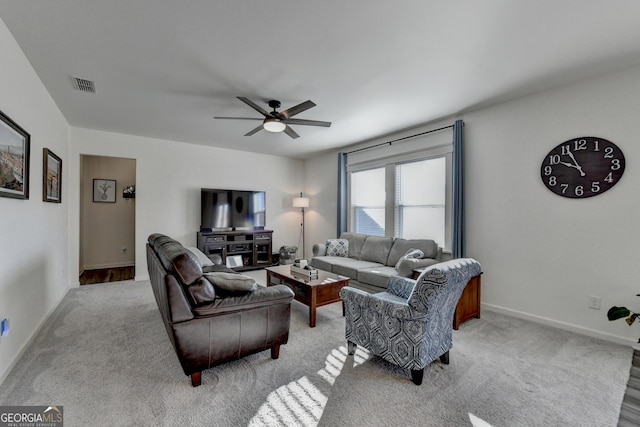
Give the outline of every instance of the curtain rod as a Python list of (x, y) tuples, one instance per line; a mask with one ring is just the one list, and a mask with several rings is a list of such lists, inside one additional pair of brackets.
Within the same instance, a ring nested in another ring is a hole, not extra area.
[(390, 141), (382, 143), (377, 144), (372, 146), (362, 148), (347, 152), (344, 154), (351, 154), (362, 151), (374, 148), (385, 145), (391, 145), (393, 143), (416, 137), (446, 129), (453, 128), (455, 125), (445, 126), (440, 128), (427, 131), (412, 135), (400, 138)]

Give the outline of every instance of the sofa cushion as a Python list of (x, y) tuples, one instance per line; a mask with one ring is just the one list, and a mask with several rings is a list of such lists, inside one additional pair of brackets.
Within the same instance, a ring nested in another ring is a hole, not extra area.
[(210, 282), (201, 278), (193, 283), (185, 287), (190, 298), (192, 306), (196, 306), (211, 302), (215, 299), (216, 295), (214, 288)]
[(397, 272), (395, 268), (387, 266), (377, 266), (379, 267), (366, 268), (358, 270), (358, 278), (357, 280), (361, 283), (372, 285), (385, 289), (387, 288), (387, 282), (391, 276), (397, 275)]
[(360, 255), (366, 239), (368, 235), (356, 233), (343, 232), (340, 236), (341, 239), (347, 239), (349, 242), (349, 258), (360, 259)]
[(410, 239), (396, 238), (393, 243), (386, 264), (390, 266), (395, 266), (403, 255), (410, 249), (420, 249), (424, 254), (424, 258), (438, 258), (438, 246), (436, 242), (430, 239)]
[[(393, 242), (393, 237), (367, 236), (359, 259), (365, 261), (376, 262), (385, 265), (387, 261)], [(396, 265), (394, 263), (390, 265)]]
[(165, 236), (155, 234), (149, 237), (149, 242), (156, 252), (163, 266), (166, 270), (175, 274), (183, 285), (190, 285), (202, 277), (202, 269), (195, 255), (179, 243), (179, 242)]
[(341, 275), (346, 276), (355, 280), (359, 280), (358, 274), (359, 270), (367, 268), (381, 267), (382, 264), (374, 262), (357, 260), (349, 258), (334, 257), (334, 262), (332, 268), (333, 273)]
[(247, 292), (255, 290), (257, 288), (257, 284), (254, 279), (250, 276), (235, 273), (217, 272), (210, 273), (205, 273), (206, 279), (214, 285), (217, 289), (229, 292)]
[(347, 257), (349, 254), (349, 241), (346, 239), (330, 239), (326, 241), (326, 256), (332, 256)]

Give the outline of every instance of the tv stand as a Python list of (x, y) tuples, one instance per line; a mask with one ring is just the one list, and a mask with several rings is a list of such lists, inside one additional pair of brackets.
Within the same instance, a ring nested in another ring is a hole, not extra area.
[(273, 262), (272, 257), (272, 235), (273, 231), (267, 230), (245, 230), (241, 231), (223, 231), (197, 232), (197, 246), (199, 250), (206, 254), (209, 258), (213, 260), (219, 256), (223, 265), (227, 265), (227, 259), (232, 269), (239, 271), (255, 269), (271, 266)]

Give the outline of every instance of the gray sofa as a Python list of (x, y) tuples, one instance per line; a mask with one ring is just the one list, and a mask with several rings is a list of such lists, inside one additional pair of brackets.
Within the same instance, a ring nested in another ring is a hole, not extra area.
[[(339, 239), (330, 239), (323, 243), (316, 243), (313, 247), (313, 256), (310, 262), (312, 267), (349, 277), (351, 286), (373, 293), (386, 291), (389, 278), (396, 275), (407, 277), (411, 277), (414, 269), (428, 266), (451, 259), (451, 254), (442, 250), (432, 239), (407, 239), (388, 237), (383, 237), (354, 233), (342, 233)], [(418, 249), (425, 255), (421, 258), (403, 258), (410, 249)]]

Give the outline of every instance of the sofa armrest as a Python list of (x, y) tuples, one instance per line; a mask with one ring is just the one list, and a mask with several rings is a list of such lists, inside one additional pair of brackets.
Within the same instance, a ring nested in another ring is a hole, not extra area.
[(294, 293), (287, 285), (276, 285), (274, 286), (264, 287), (260, 286), (254, 291), (236, 295), (219, 298), (217, 298), (209, 304), (199, 306), (193, 309), (193, 313), (198, 317), (205, 317), (218, 315), (233, 312), (242, 311), (279, 304), (288, 304), (294, 299)]
[(411, 277), (414, 270), (419, 268), (423, 268), (439, 263), (440, 261), (436, 259), (432, 258), (423, 258), (417, 259), (413, 258), (409, 258), (401, 261), (398, 266), (397, 271), (399, 276), (407, 277)]
[(326, 254), (326, 244), (322, 243), (317, 243), (313, 245), (312, 251), (314, 256), (325, 256)]
[(399, 301), (393, 300), (394, 296), (386, 292), (371, 294), (362, 290), (347, 286), (341, 289), (340, 296), (344, 300), (347, 317), (349, 312), (356, 311), (371, 310), (393, 318), (410, 319), (419, 319), (425, 315), (418, 312), (408, 305), (406, 301)]
[(452, 252), (443, 250), (440, 255), (439, 260), (441, 262), (449, 261), (449, 260), (453, 259)]

